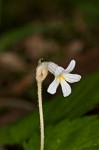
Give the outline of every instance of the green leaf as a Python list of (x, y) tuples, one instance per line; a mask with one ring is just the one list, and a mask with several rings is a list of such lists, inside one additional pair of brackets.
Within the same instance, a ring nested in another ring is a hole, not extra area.
[(99, 85), (98, 87), (99, 79), (99, 73), (98, 73), (91, 75), (87, 77), (84, 79), (82, 78), (80, 82), (75, 87), (72, 91), (72, 93), (69, 97), (63, 98), (63, 96), (54, 98), (51, 102), (47, 103), (44, 107), (44, 116), (47, 123), (59, 121), (63, 119), (65, 118), (63, 117), (70, 119), (74, 119), (79, 117), (83, 115), (87, 112), (95, 107), (95, 105), (99, 103)]
[[(59, 150), (63, 149), (64, 146), (66, 146), (68, 150), (73, 150), (75, 145), (76, 146), (76, 150), (80, 150), (80, 144), (82, 149), (82, 150), (87, 148), (94, 147), (96, 147), (92, 149), (97, 149), (99, 136), (98, 128), (99, 126), (99, 121), (96, 117), (84, 118), (83, 117), (87, 112), (95, 107), (99, 102), (99, 85), (98, 87), (99, 79), (99, 72), (85, 78), (85, 79), (82, 78), (81, 82), (78, 83), (73, 89), (71, 96), (67, 97), (68, 98), (63, 98), (63, 96), (54, 97), (54, 99), (47, 102), (46, 103), (46, 98), (44, 102), (43, 100), (44, 106), (44, 110), (45, 130), (46, 130), (45, 137), (46, 135), (45, 142), (46, 150), (48, 149), (47, 146), (51, 149), (55, 149)], [(39, 133), (40, 135), (39, 120), (39, 114), (37, 110), (36, 111), (28, 115), (22, 119), (21, 119), (17, 122), (0, 128), (0, 144), (14, 144), (19, 143), (24, 145), (25, 149), (30, 146), (33, 146), (33, 149), (39, 149), (39, 144), (38, 144), (40, 140)], [(60, 143), (60, 139), (62, 139), (61, 143)], [(60, 144), (58, 146), (58, 141)]]
[[(61, 150), (61, 149), (65, 148), (69, 150), (73, 150), (74, 149), (78, 150), (80, 149), (89, 147), (98, 145), (99, 147), (99, 133), (98, 129), (99, 125), (99, 120), (93, 117), (89, 117), (89, 118), (78, 119), (74, 121), (69, 121), (65, 120), (61, 122), (55, 126), (52, 127), (50, 131), (48, 128), (49, 133), (50, 132), (52, 133), (47, 135), (49, 136), (46, 137), (48, 144), (46, 142), (46, 147), (45, 149)], [(47, 146), (47, 145), (49, 145), (48, 149)], [(54, 143), (55, 141), (55, 145)]]
[[(65, 149), (72, 150), (85, 150), (89, 149), (90, 150), (93, 148), (93, 149), (97, 149), (98, 146), (99, 148), (99, 129), (98, 131), (99, 125), (99, 120), (95, 117), (87, 117), (80, 119), (76, 119), (75, 121), (71, 121), (67, 120), (67, 119), (52, 126), (48, 126), (45, 130), (45, 149), (48, 150), (61, 150)], [(31, 137), (33, 138), (30, 138), (29, 142), (25, 143), (24, 142), (24, 146), (25, 150), (32, 149), (32, 148), (35, 150), (39, 150), (39, 144), (36, 144), (39, 142), (39, 138), (38, 136), (34, 134), (35, 135)]]
[(12, 144), (19, 143), (25, 139), (29, 138), (30, 137), (31, 137), (35, 130), (36, 131), (37, 131), (37, 127), (39, 127), (39, 118), (38, 113), (34, 113), (32, 114), (31, 114), (24, 118), (20, 120), (19, 121), (12, 124), (7, 125), (3, 127), (0, 127), (0, 144)]
[(89, 147), (82, 149), (80, 150), (99, 150), (99, 146), (93, 146)]

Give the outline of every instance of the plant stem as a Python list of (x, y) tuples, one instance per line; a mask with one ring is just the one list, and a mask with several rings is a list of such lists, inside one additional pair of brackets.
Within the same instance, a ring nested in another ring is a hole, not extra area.
[(44, 150), (44, 121), (43, 114), (42, 101), (42, 81), (39, 81), (37, 82), (38, 86), (38, 100), (39, 108), (40, 122), (40, 127), (41, 137), (41, 141), (40, 150)]

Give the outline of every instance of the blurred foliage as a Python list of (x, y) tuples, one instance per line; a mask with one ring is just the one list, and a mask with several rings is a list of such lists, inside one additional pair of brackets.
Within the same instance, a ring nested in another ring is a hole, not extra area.
[[(99, 3), (98, 1), (90, 0), (90, 2), (85, 0), (79, 0), (81, 1), (75, 0), (76, 1), (72, 0), (71, 1), (67, 0), (47, 0), (48, 1), (43, 0), (42, 2), (38, 0), (34, 1), (30, 0), (22, 0), (24, 1), (16, 0), (8, 0), (10, 1), (4, 0), (0, 0), (1, 14), (1, 20), (2, 24), (1, 24), (3, 29), (12, 28), (12, 26), (14, 26), (16, 27), (29, 21), (30, 19), (35, 20), (47, 20), (47, 18), (51, 17), (56, 16), (56, 12), (58, 16), (64, 16), (69, 17), (73, 15), (73, 12), (78, 11), (84, 13), (84, 14), (86, 17), (86, 21), (90, 22), (90, 25), (94, 23), (94, 24), (97, 22), (93, 22), (96, 21), (99, 23), (97, 19), (98, 19), (99, 15)], [(7, 24), (8, 26), (8, 27), (6, 26)], [(3, 15), (3, 19), (2, 17)], [(93, 20), (94, 18), (94, 21)]]
[[(44, 104), (44, 108), (45, 128), (45, 146), (47, 150), (52, 149), (59, 150), (64, 148), (65, 147), (71, 150), (74, 149), (80, 149), (84, 150), (88, 148), (89, 150), (94, 149), (98, 149), (99, 147), (99, 134), (98, 129), (99, 125), (99, 121), (97, 117), (84, 117), (85, 114), (90, 110), (98, 103), (99, 103), (99, 88), (98, 84), (99, 80), (98, 75), (99, 77), (99, 73), (95, 74), (87, 77), (80, 82), (73, 91), (72, 95), (66, 98), (60, 97), (56, 97), (52, 100)], [(11, 124), (5, 126), (0, 128), (0, 144), (18, 144), (23, 145), (23, 146), (26, 150), (28, 149), (32, 149), (32, 148), (36, 150), (39, 149), (39, 119), (38, 112), (36, 109), (33, 113), (15, 123)]]
[(89, 25), (94, 26), (95, 24), (99, 24), (99, 18), (98, 20), (99, 16), (99, 2), (97, 1), (98, 2), (91, 0), (89, 4), (89, 2), (84, 0), (84, 1), (81, 2), (80, 0), (77, 5), (77, 6), (79, 10), (83, 13), (84, 13), (85, 17), (85, 19)]
[(40, 24), (42, 23), (37, 24), (33, 24), (27, 25), (18, 29), (5, 34), (6, 35), (3, 35), (0, 41), (0, 51), (4, 51), (6, 49), (10, 47), (8, 46), (10, 46), (15, 42), (16, 42), (21, 39), (36, 33), (40, 33), (47, 32), (52, 29), (55, 30), (53, 29), (57, 29), (59, 30), (62, 25), (62, 22), (56, 22), (54, 23), (48, 23)]
[[(97, 34), (99, 22), (99, 7), (98, 2), (92, 0), (89, 2), (84, 0), (84, 1), (80, 0), (80, 1), (76, 0), (76, 1), (61, 0), (55, 1), (57, 0), (51, 1), (47, 1), (43, 0), (41, 4), (40, 0), (36, 1), (29, 0), (29, 1), (25, 0), (21, 1), (17, 0), (13, 1), (12, 0), (8, 1), (4, 0), (1, 0), (0, 3), (1, 10), (0, 17), (1, 15), (0, 24), (1, 29), (0, 44), (0, 52), (4, 52), (3, 51), (22, 39), (27, 37), (36, 33), (47, 33), (47, 38), (49, 37), (53, 38), (57, 40), (57, 42), (64, 43), (66, 43), (71, 40), (75, 38), (83, 39), (88, 47), (98, 43), (98, 34)], [(81, 26), (81, 23), (78, 22), (83, 22)], [(55, 24), (54, 28), (53, 24)], [(76, 21), (76, 26), (75, 24)]]

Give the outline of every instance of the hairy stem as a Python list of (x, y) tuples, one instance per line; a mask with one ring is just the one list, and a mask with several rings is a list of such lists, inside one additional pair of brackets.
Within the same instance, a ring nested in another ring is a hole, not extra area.
[(44, 150), (44, 121), (43, 114), (42, 101), (42, 81), (39, 81), (37, 82), (38, 86), (38, 98), (39, 110), (40, 120), (40, 124), (41, 138), (41, 145), (40, 150)]

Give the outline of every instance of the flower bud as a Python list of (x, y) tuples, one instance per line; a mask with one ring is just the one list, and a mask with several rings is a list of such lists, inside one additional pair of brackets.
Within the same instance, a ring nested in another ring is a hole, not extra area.
[(46, 77), (48, 73), (47, 64), (46, 62), (42, 62), (38, 64), (40, 65), (37, 66), (36, 73), (36, 80), (40, 82), (42, 82)]

